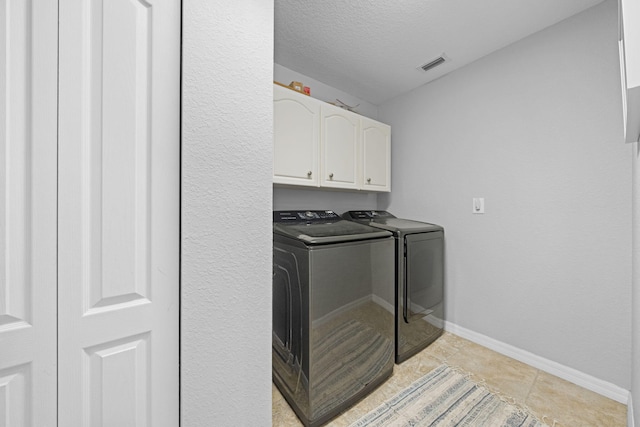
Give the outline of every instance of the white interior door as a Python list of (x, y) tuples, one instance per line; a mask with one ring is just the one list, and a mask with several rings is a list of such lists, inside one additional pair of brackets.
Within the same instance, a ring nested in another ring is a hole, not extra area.
[(56, 426), (56, 170), (57, 92), (57, 1), (3, 0), (0, 4), (0, 426)]
[(179, 266), (179, 137), (180, 0), (60, 0), (59, 79), (59, 292), (58, 304), (59, 324), (59, 426), (178, 426), (179, 368), (178, 364)]

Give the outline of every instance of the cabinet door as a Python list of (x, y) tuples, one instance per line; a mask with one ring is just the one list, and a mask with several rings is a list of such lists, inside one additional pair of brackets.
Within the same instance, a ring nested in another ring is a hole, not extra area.
[(366, 118), (362, 118), (362, 134), (363, 166), (363, 182), (362, 189), (370, 191), (390, 191), (390, 158), (391, 154), (390, 145), (390, 126)]
[(68, 427), (93, 426), (177, 426), (179, 422), (179, 350), (178, 331), (179, 300), (180, 22), (180, 0), (60, 0), (59, 26), (59, 91), (58, 320), (59, 324), (58, 347), (58, 425)]
[(0, 6), (0, 426), (56, 426), (56, 264), (57, 118), (57, 31), (58, 3), (54, 0), (41, 1), (5, 0)]
[(274, 172), (273, 183), (308, 186), (318, 186), (319, 115), (320, 111), (319, 102), (309, 97), (280, 86), (274, 84)]
[(360, 139), (360, 117), (356, 114), (331, 105), (327, 104), (321, 106), (321, 173), (320, 186), (325, 187), (357, 189), (359, 185), (358, 174), (358, 162)]

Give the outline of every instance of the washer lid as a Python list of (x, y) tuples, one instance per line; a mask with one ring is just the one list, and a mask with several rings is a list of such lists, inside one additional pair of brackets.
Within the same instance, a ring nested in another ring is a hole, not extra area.
[(371, 239), (391, 236), (390, 232), (351, 221), (344, 220), (331, 211), (276, 211), (274, 215), (273, 233), (290, 237), (311, 244), (324, 244)]
[(411, 233), (424, 232), (443, 231), (442, 226), (418, 221), (395, 218), (377, 218), (368, 223), (372, 226), (377, 227), (394, 232), (402, 232), (406, 234)]
[(386, 211), (350, 211), (342, 215), (346, 218), (375, 227), (391, 231), (395, 233), (399, 232), (404, 234), (424, 232), (444, 231), (443, 227), (434, 224), (418, 221), (398, 218)]

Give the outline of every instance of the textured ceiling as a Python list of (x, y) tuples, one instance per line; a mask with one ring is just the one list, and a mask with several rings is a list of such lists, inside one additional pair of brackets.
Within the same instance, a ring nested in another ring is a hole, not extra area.
[[(275, 0), (275, 62), (279, 64), (374, 104), (378, 104), (411, 90), (479, 58), (597, 4), (604, 0), (309, 0)], [(445, 53), (450, 60), (426, 73), (417, 69), (421, 65)]]

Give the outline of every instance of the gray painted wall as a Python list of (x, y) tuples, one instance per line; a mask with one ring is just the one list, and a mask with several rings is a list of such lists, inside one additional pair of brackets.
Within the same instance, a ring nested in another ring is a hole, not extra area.
[[(438, 223), (445, 227), (447, 246), (447, 317), (450, 322), (628, 389), (631, 385), (631, 196), (631, 146), (622, 143), (621, 108), (617, 46), (617, 2), (609, 0), (600, 5), (501, 50), (379, 107), (379, 120), (392, 125), (392, 194), (378, 196), (380, 206), (400, 216)], [(485, 197), (486, 215), (472, 215), (472, 197)]]
[(271, 422), (271, 235), (273, 116), (273, 2), (259, 2), (248, 0), (191, 0), (183, 3), (182, 206), (181, 426), (268, 426)]
[(375, 105), (347, 93), (339, 90), (298, 72), (285, 67), (274, 62), (274, 81), (287, 85), (294, 81), (302, 82), (305, 86), (309, 86), (311, 90), (311, 97), (327, 102), (331, 102), (335, 103), (338, 100), (354, 108), (357, 113), (375, 120), (378, 114), (378, 107)]
[(365, 193), (341, 191), (333, 191), (314, 189), (300, 189), (275, 187), (273, 191), (273, 202), (274, 210), (301, 210), (305, 209), (318, 210), (332, 210), (340, 214), (349, 210), (368, 210), (377, 208), (377, 195), (374, 193)]

